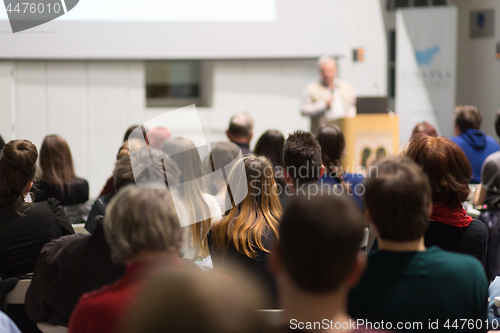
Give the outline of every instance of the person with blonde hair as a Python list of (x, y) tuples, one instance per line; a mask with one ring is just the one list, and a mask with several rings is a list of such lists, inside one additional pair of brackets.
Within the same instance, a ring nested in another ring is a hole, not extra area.
[(161, 264), (172, 271), (181, 270), (184, 266), (179, 256), (182, 240), (182, 236), (178, 214), (182, 214), (181, 210), (173, 202), (171, 192), (165, 188), (165, 184), (150, 184), (149, 189), (144, 189), (134, 185), (129, 185), (118, 193), (111, 201), (106, 210), (106, 217), (104, 223), (104, 229), (106, 238), (111, 247), (111, 252), (116, 261), (124, 263), (128, 266), (124, 277), (113, 284), (83, 295), (76, 306), (71, 316), (67, 332), (74, 333), (111, 333), (116, 332), (123, 317), (134, 303), (138, 291), (147, 279), (151, 269)]
[(181, 137), (172, 137), (163, 143), (161, 150), (177, 164), (178, 168), (182, 171), (182, 175), (175, 177), (167, 175), (169, 186), (175, 186), (179, 191), (179, 196), (175, 196), (182, 201), (188, 210), (189, 216), (188, 220), (180, 222), (183, 224), (183, 258), (200, 261), (209, 256), (208, 247), (206, 243), (206, 236), (212, 223), (216, 221), (222, 217), (220, 207), (214, 197), (207, 193), (205, 186), (203, 177), (205, 176), (197, 147), (189, 139)]
[[(225, 217), (213, 225), (208, 237), (208, 241), (215, 270), (222, 269), (226, 265), (236, 264), (248, 269), (273, 292), (275, 291), (274, 282), (267, 270), (266, 263), (271, 252), (271, 245), (278, 240), (279, 221), (282, 214), (282, 208), (280, 203), (272, 164), (265, 156), (248, 155), (234, 165), (229, 175), (230, 196), (234, 202), (234, 206)], [(225, 206), (231, 206), (230, 202)]]

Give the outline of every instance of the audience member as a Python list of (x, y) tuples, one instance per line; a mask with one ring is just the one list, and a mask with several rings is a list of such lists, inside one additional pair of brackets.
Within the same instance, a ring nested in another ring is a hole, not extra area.
[(142, 189), (135, 185), (130, 185), (120, 191), (111, 201), (106, 211), (104, 226), (106, 238), (111, 247), (113, 257), (118, 261), (127, 264), (126, 276), (111, 285), (83, 295), (76, 306), (70, 319), (68, 333), (115, 333), (128, 310), (135, 303), (137, 292), (147, 279), (149, 269), (158, 265), (167, 266), (169, 270), (175, 271), (183, 268), (183, 264), (179, 256), (182, 239), (181, 230), (178, 217), (176, 213), (180, 211), (178, 205), (174, 205), (169, 189), (164, 188), (165, 184), (159, 184), (157, 189)]
[(122, 333), (161, 333), (165, 332), (186, 333), (202, 332), (207, 333), (263, 333), (267, 332), (264, 322), (255, 309), (260, 308), (262, 303), (254, 289), (247, 286), (240, 286), (217, 275), (199, 272), (197, 273), (180, 272), (162, 275), (145, 288), (137, 305), (132, 312), (129, 319), (124, 323)]
[(254, 150), (254, 154), (258, 156), (261, 155), (266, 156), (271, 162), (274, 168), (276, 182), (282, 191), (286, 185), (283, 172), (284, 168), (283, 159), (283, 148), (285, 140), (283, 134), (276, 130), (268, 130), (264, 132), (258, 140)]
[(197, 147), (189, 139), (180, 137), (172, 137), (163, 143), (161, 150), (175, 162), (183, 174), (178, 177), (171, 177), (167, 175), (169, 186), (176, 186), (179, 190), (180, 197), (189, 212), (189, 217), (187, 221), (181, 221), (183, 238), (183, 258), (199, 261), (204, 259), (210, 254), (206, 242), (206, 236), (212, 223), (220, 219), (222, 216), (220, 208), (216, 200), (206, 191), (203, 177), (205, 176)]
[(147, 132), (148, 141), (150, 146), (150, 147), (156, 149), (160, 150), (164, 142), (171, 137), (171, 133), (167, 128), (163, 127), (156, 127)]
[(133, 131), (139, 127), (142, 127), (139, 125), (131, 125), (126, 131), (124, 136), (123, 143), (124, 143), (129, 140), (129, 136), (131, 135)]
[[(349, 298), (349, 314), (355, 318), (378, 323), (384, 321), (385, 327), (410, 332), (432, 332), (448, 330), (446, 325), (453, 330), (453, 322), (481, 322), (483, 325), (475, 325), (470, 331), (486, 332), (486, 311), (488, 282), (480, 262), (471, 256), (448, 252), (434, 246), (429, 248), (424, 245), (424, 234), (429, 222), (428, 218), (432, 211), (433, 191), (425, 174), (411, 159), (391, 158), (380, 161), (370, 172), (365, 182), (365, 218), (376, 228), (379, 248), (369, 253), (367, 269), (358, 285), (351, 292)], [(433, 141), (439, 138), (426, 137)], [(458, 331), (463, 331), (459, 325)]]
[[(235, 144), (231, 142), (220, 142), (211, 150), (207, 164), (209, 164), (207, 173), (211, 173), (210, 182), (209, 186), (213, 188), (214, 197), (221, 209), (222, 214), (224, 214), (231, 209), (232, 206), (226, 207), (225, 202), (228, 195), (226, 179), (227, 179), (227, 173), (225, 168), (230, 167), (240, 155), (240, 148)], [(222, 173), (215, 173), (218, 169)]]
[(288, 185), (295, 189), (300, 186), (312, 182), (317, 182), (324, 172), (324, 167), (322, 164), (320, 144), (312, 133), (298, 130), (288, 136), (284, 144), (283, 153), (283, 159), (285, 167), (284, 173), (287, 184)]
[(35, 194), (35, 201), (43, 201), (50, 197), (57, 199), (63, 206), (79, 204), (88, 200), (89, 196), (89, 187), (88, 182), (84, 179), (76, 177), (71, 152), (69, 147), (65, 139), (58, 135), (49, 135), (44, 138), (41, 148), (39, 161), (42, 174), (40, 181), (34, 184)]
[(44, 246), (36, 264), (30, 286), (27, 291), (25, 302), (26, 311), (30, 320), (36, 323), (45, 322), (52, 325), (67, 326), (71, 315), (79, 299), (83, 294), (100, 288), (116, 281), (125, 275), (125, 265), (115, 263), (111, 258), (111, 253), (109, 245), (106, 241), (103, 228), (102, 215), (96, 219), (96, 226), (93, 234), (77, 234), (66, 236), (50, 242)]
[(360, 208), (362, 208), (362, 200), (361, 196), (363, 192), (362, 188), (363, 176), (359, 174), (349, 173), (344, 171), (341, 165), (341, 159), (345, 154), (345, 139), (341, 129), (336, 125), (330, 124), (321, 127), (318, 132), (317, 139), (321, 148), (322, 162), (326, 171), (321, 178), (321, 181), (327, 183), (335, 185), (340, 184), (346, 193), (347, 193), (353, 198)]
[(437, 137), (438, 135), (437, 131), (434, 126), (433, 126), (429, 123), (425, 121), (422, 122), (417, 124), (416, 124), (412, 132), (412, 136), (411, 136), (410, 140), (415, 136), (420, 133), (422, 133), (432, 137)]
[[(130, 150), (135, 151), (147, 148), (146, 147), (146, 144), (142, 141), (138, 139), (131, 139), (124, 142), (120, 147), (117, 154), (116, 159), (118, 162), (122, 157), (130, 155)], [(112, 194), (116, 192), (114, 185), (113, 175), (108, 179), (104, 187), (99, 195), (99, 198), (108, 195)]]
[(278, 228), (282, 210), (277, 193), (271, 162), (264, 156), (247, 155), (233, 166), (229, 176), (229, 183), (234, 205), (229, 214), (213, 225), (208, 236), (208, 242), (215, 270), (220, 270), (227, 265), (238, 265), (255, 275), (271, 292), (275, 291), (274, 282), (267, 270), (266, 264), (271, 251), (272, 244), (278, 240)]
[[(141, 151), (141, 148), (145, 148), (146, 146), (141, 144), (139, 140), (131, 140), (124, 143), (120, 148), (117, 155), (117, 160), (111, 181), (112, 186), (107, 188), (112, 191), (104, 195), (101, 195), (93, 204), (91, 210), (85, 223), (85, 229), (92, 234), (96, 224), (96, 217), (104, 214), (106, 207), (111, 199), (119, 189), (129, 184), (134, 183), (134, 175), (132, 170), (130, 157), (129, 144), (135, 147), (137, 152)], [(160, 159), (164, 158), (163, 153), (156, 150), (152, 150), (151, 154)], [(146, 151), (139, 154), (145, 155)], [(124, 162), (120, 162), (123, 158)]]
[[(290, 205), (286, 210), (281, 221), (279, 235), (280, 240), (272, 257), (270, 267), (276, 279), (280, 297), (280, 305), (285, 311), (286, 323), (281, 332), (337, 331), (352, 332), (352, 320), (347, 313), (347, 294), (360, 278), (365, 268), (365, 258), (358, 251), (363, 235), (364, 223), (362, 215), (354, 203), (345, 196), (317, 194), (309, 196), (298, 196), (293, 198)], [(372, 331), (354, 325), (358, 332)], [(370, 299), (371, 304), (377, 303)]]
[(84, 179), (76, 177), (71, 152), (69, 147), (65, 139), (58, 135), (49, 135), (44, 138), (41, 148), (39, 162), (41, 170), (41, 179), (33, 185), (34, 201), (44, 201), (51, 197), (57, 199), (63, 207), (71, 223), (83, 223), (89, 211), (90, 206), (84, 205), (89, 198), (89, 183)]
[(405, 156), (411, 159), (421, 166), (429, 180), (432, 191), (432, 212), (429, 225), (425, 233), (425, 247), (436, 245), (444, 250), (473, 255), (484, 265), (486, 258), (488, 235), (488, 229), (484, 223), (469, 216), (462, 205), (469, 195), (469, 189), (468, 185), (471, 173), (471, 169), (466, 156), (460, 148), (450, 140), (443, 137), (434, 138), (420, 133), (410, 143)]
[(305, 185), (312, 184), (317, 184), (324, 172), (324, 166), (322, 165), (321, 150), (320, 144), (312, 133), (298, 130), (288, 136), (284, 144), (283, 151), (284, 173), (285, 180), (287, 184), (280, 198), (281, 203), (284, 208), (288, 206), (289, 197), (297, 193), (301, 193), (309, 188)]
[[(487, 225), (489, 233), (487, 256), (486, 257), (486, 272), (489, 280), (493, 280), (500, 275), (500, 151), (488, 156), (484, 162), (481, 171), (481, 184), (476, 190), (474, 198), (474, 205), (483, 205), (479, 219)], [(500, 136), (500, 109), (495, 117), (495, 128), (497, 132), (497, 136)]]
[(55, 198), (50, 198), (46, 201), (31, 203), (25, 202), (24, 198), (31, 190), (36, 171), (36, 161), (38, 157), (38, 153), (34, 144), (27, 140), (13, 140), (6, 144), (0, 162), (0, 276), (5, 277), (19, 275), (33, 272), (34, 267), (40, 251), (45, 244), (64, 235), (74, 234), (74, 231), (60, 203)]
[(249, 146), (253, 135), (253, 128), (254, 122), (252, 118), (246, 113), (242, 113), (231, 117), (228, 129), (226, 130), (226, 134), (229, 140), (239, 146), (242, 152), (243, 156), (252, 153)]
[[(493, 153), (486, 158), (481, 169), (481, 186), (478, 190), (478, 195), (475, 201), (476, 206), (485, 204), (492, 208), (500, 208), (497, 205), (500, 200), (500, 151)], [(495, 127), (497, 136), (500, 136), (500, 110), (498, 110), (495, 119)]]
[[(77, 234), (60, 238), (45, 245), (36, 264), (31, 284), (27, 292), (25, 303), (27, 314), (32, 322), (46, 322), (53, 325), (68, 326), (69, 318), (81, 295), (116, 281), (126, 273), (124, 264), (115, 264), (111, 258), (111, 249), (105, 238), (102, 217), (107, 206), (113, 195), (106, 195), (95, 202), (86, 224), (91, 222), (91, 228), (86, 225), (87, 229), (91, 229), (92, 235)], [(113, 175), (117, 191), (130, 184), (134, 184), (133, 172), (129, 155), (117, 161)], [(165, 159), (165, 163), (173, 163), (160, 152), (154, 150), (151, 154), (159, 154)]]
[(480, 131), (481, 124), (483, 119), (482, 112), (474, 106), (464, 105), (460, 105), (455, 108), (454, 114), (455, 130), (455, 135), (457, 135), (450, 139), (457, 144), (463, 151), (467, 157), (472, 168), (472, 177), (469, 182), (472, 183), (477, 184), (481, 182), (481, 168), (486, 158), (491, 154), (500, 150), (500, 146), (493, 137), (487, 136), (484, 132)]

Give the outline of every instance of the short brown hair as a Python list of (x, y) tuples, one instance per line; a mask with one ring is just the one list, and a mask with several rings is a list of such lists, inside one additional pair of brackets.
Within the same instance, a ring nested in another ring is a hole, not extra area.
[(428, 178), (432, 189), (432, 200), (438, 202), (444, 202), (449, 208), (454, 209), (461, 205), (467, 198), (469, 194), (469, 189), (468, 185), (472, 174), (472, 170), (468, 158), (459, 146), (447, 138), (441, 137), (434, 138), (423, 134), (418, 134), (410, 143), (405, 156), (414, 160), (417, 164), (421, 166)]
[(437, 137), (438, 135), (436, 128), (429, 123), (425, 121), (420, 123), (419, 123), (413, 128), (411, 139), (415, 136), (420, 133), (424, 133), (425, 134), (433, 137)]
[(427, 177), (420, 167), (413, 161), (399, 157), (389, 157), (381, 160), (370, 168), (369, 174), (364, 183), (365, 188), (364, 201), (367, 209), (381, 239), (396, 242), (407, 242), (417, 240), (423, 236), (428, 226), (428, 213), (432, 198), (431, 189)]
[(480, 129), (483, 118), (482, 112), (478, 108), (474, 106), (466, 105), (460, 105), (455, 107), (454, 113), (455, 115), (455, 126), (458, 126), (460, 132), (464, 132), (468, 129), (474, 129), (478, 130)]
[[(286, 170), (295, 181), (296, 179), (299, 183), (303, 183), (318, 180), (320, 175), (320, 171), (322, 166), (321, 147), (314, 134), (300, 130), (298, 130), (289, 135), (284, 144), (283, 151), (283, 159)], [(305, 176), (301, 171), (304, 167), (307, 170)]]
[(345, 196), (318, 194), (307, 196), (295, 196), (285, 211), (281, 221), (279, 234), (280, 240), (278, 247), (283, 266), (297, 288), (310, 293), (326, 293), (336, 291), (354, 267), (361, 242), (365, 225), (361, 213), (352, 199)]

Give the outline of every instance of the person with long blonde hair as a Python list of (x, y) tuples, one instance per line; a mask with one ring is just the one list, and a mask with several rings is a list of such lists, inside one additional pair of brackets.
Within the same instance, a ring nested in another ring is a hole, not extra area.
[[(272, 164), (269, 159), (263, 156), (247, 155), (233, 166), (228, 178), (230, 196), (234, 205), (227, 215), (213, 225), (208, 237), (208, 241), (213, 263), (215, 270), (222, 269), (224, 265), (235, 263), (255, 273), (256, 277), (273, 292), (275, 291), (273, 280), (267, 271), (266, 262), (271, 251), (271, 247), (278, 239), (279, 220), (282, 214), (282, 208), (280, 203)], [(231, 203), (226, 203), (226, 207), (231, 207)], [(239, 204), (238, 198), (243, 199)]]
[(184, 258), (200, 261), (209, 256), (208, 247), (206, 243), (206, 236), (210, 228), (212, 222), (219, 220), (222, 216), (220, 208), (216, 200), (206, 191), (203, 178), (206, 174), (203, 170), (200, 156), (197, 148), (191, 140), (181, 137), (171, 137), (164, 142), (160, 149), (165, 153), (175, 162), (183, 174), (179, 177), (170, 177), (167, 175), (169, 187), (174, 187), (179, 190), (180, 196), (176, 198), (182, 199), (190, 218), (189, 224), (181, 222), (183, 234), (183, 244), (182, 249)]

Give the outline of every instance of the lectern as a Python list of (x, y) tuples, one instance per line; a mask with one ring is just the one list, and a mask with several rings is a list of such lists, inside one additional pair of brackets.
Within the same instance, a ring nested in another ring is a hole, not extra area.
[(356, 117), (339, 119), (333, 122), (342, 128), (346, 143), (346, 156), (341, 160), (344, 173), (363, 173), (367, 165), (374, 160), (385, 156), (397, 154), (399, 147), (399, 121), (397, 116), (393, 113), (385, 114), (358, 114)]

